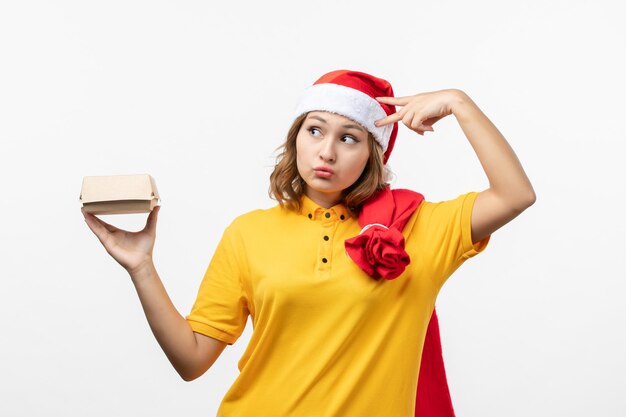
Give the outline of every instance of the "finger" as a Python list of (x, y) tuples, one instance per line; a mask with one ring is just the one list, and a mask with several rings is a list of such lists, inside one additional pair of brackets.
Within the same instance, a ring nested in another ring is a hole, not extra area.
[(414, 126), (413, 126), (415, 118), (415, 114), (414, 111), (407, 111), (407, 112), (402, 119), (402, 123), (403, 123), (408, 127), (411, 129), (414, 129)]
[(439, 116), (435, 117), (432, 117), (427, 119), (423, 121), (423, 124), (427, 126), (431, 126), (432, 125), (443, 118), (445, 116)]
[(105, 222), (99, 218), (95, 216), (94, 217), (102, 226), (106, 228), (107, 231), (111, 232), (115, 232), (121, 230), (116, 227), (112, 225)]
[(381, 127), (387, 125), (391, 123), (394, 123), (402, 119), (403, 115), (403, 113), (401, 112), (397, 112), (384, 118), (379, 120), (375, 121), (375, 126), (377, 127)]
[(158, 205), (154, 207), (154, 208), (150, 213), (147, 220), (144, 230), (148, 232), (152, 232), (156, 227), (158, 216), (160, 209), (160, 205)]
[(105, 227), (95, 220), (95, 216), (92, 215), (83, 211), (85, 217), (85, 221), (90, 229), (96, 236), (100, 242), (104, 245), (108, 233)]
[(435, 122), (442, 118), (440, 116), (427, 118), (422, 120), (424, 116), (424, 114), (420, 115), (414, 119), (415, 124), (415, 128), (421, 130), (422, 132), (429, 131), (434, 131), (434, 130), (431, 125)]
[(403, 117), (402, 122), (410, 129), (423, 136), (424, 134), (424, 128), (420, 122), (420, 118), (415, 114), (416, 113), (412, 111), (408, 113)]
[(382, 103), (393, 105), (398, 105), (402, 106), (406, 105), (409, 101), (410, 100), (410, 96), (400, 97), (393, 97), (386, 96), (382, 97), (376, 97), (376, 101), (377, 100)]
[(430, 118), (423, 121), (422, 120), (421, 127), (423, 129), (421, 130), (434, 132), (432, 125), (434, 123), (439, 119), (431, 118)]
[(425, 129), (425, 127), (419, 118), (415, 117), (411, 122), (411, 129), (418, 131), (420, 131), (423, 133)]
[(409, 112), (403, 117), (402, 121), (406, 126), (412, 130), (416, 131), (418, 134), (423, 135), (424, 131), (418, 127), (422, 125), (421, 124), (418, 117), (417, 118), (414, 112)]
[(89, 213), (83, 211), (86, 220), (89, 220), (93, 226), (94, 226), (99, 230), (102, 228), (107, 231), (110, 232), (115, 232), (121, 230), (116, 227), (105, 222), (93, 214)]

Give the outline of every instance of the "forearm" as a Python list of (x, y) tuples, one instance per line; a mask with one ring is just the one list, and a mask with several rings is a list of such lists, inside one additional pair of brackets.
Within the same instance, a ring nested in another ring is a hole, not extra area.
[(152, 263), (144, 268), (130, 275), (136, 289), (151, 330), (170, 362), (182, 378), (187, 380), (188, 376), (195, 372), (196, 365), (195, 361), (197, 348), (197, 341), (189, 324), (178, 312), (171, 301)]
[(519, 160), (510, 145), (496, 127), (471, 99), (468, 95), (459, 90), (455, 90), (455, 100), (451, 110), (475, 152), (482, 166), (487, 177), (492, 191), (513, 207), (524, 207), (535, 201), (535, 194), (532, 186)]

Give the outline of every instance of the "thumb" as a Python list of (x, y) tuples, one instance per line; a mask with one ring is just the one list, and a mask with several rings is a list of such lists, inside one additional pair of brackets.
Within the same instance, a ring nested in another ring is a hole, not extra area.
[(155, 230), (158, 218), (158, 214), (160, 210), (160, 205), (158, 205), (154, 207), (154, 208), (150, 213), (147, 219), (146, 225), (144, 229), (144, 230), (148, 232), (152, 232)]

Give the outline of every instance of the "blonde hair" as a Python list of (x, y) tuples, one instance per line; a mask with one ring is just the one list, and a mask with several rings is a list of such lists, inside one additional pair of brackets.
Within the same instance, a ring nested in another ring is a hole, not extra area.
[[(306, 113), (296, 118), (290, 128), (285, 143), (276, 149), (282, 152), (276, 157), (276, 164), (270, 178), (269, 196), (278, 201), (281, 207), (286, 207), (292, 210), (299, 211), (301, 207), (301, 198), (305, 191), (306, 184), (299, 174), (297, 167), (296, 142), (297, 135), (308, 113)], [(358, 216), (363, 204), (377, 192), (388, 185), (387, 180), (390, 173), (383, 163), (383, 152), (381, 146), (377, 143), (372, 134), (368, 132), (369, 157), (366, 165), (360, 177), (349, 187), (342, 192), (342, 201), (352, 216)]]

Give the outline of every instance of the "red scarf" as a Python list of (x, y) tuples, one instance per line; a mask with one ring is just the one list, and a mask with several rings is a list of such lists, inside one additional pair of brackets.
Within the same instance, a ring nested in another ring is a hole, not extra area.
[[(356, 263), (369, 275), (376, 279), (382, 278), (390, 280), (399, 276), (410, 262), (410, 258), (404, 249), (405, 243), (402, 231), (408, 220), (424, 199), (423, 195), (410, 190), (400, 189), (392, 190), (386, 187), (367, 201), (363, 207), (358, 220), (362, 230), (360, 234), (345, 241), (346, 250), (351, 259)], [(455, 417), (447, 382), (443, 360), (438, 321), (434, 308), (426, 334), (422, 354), (416, 399), (415, 417)]]

